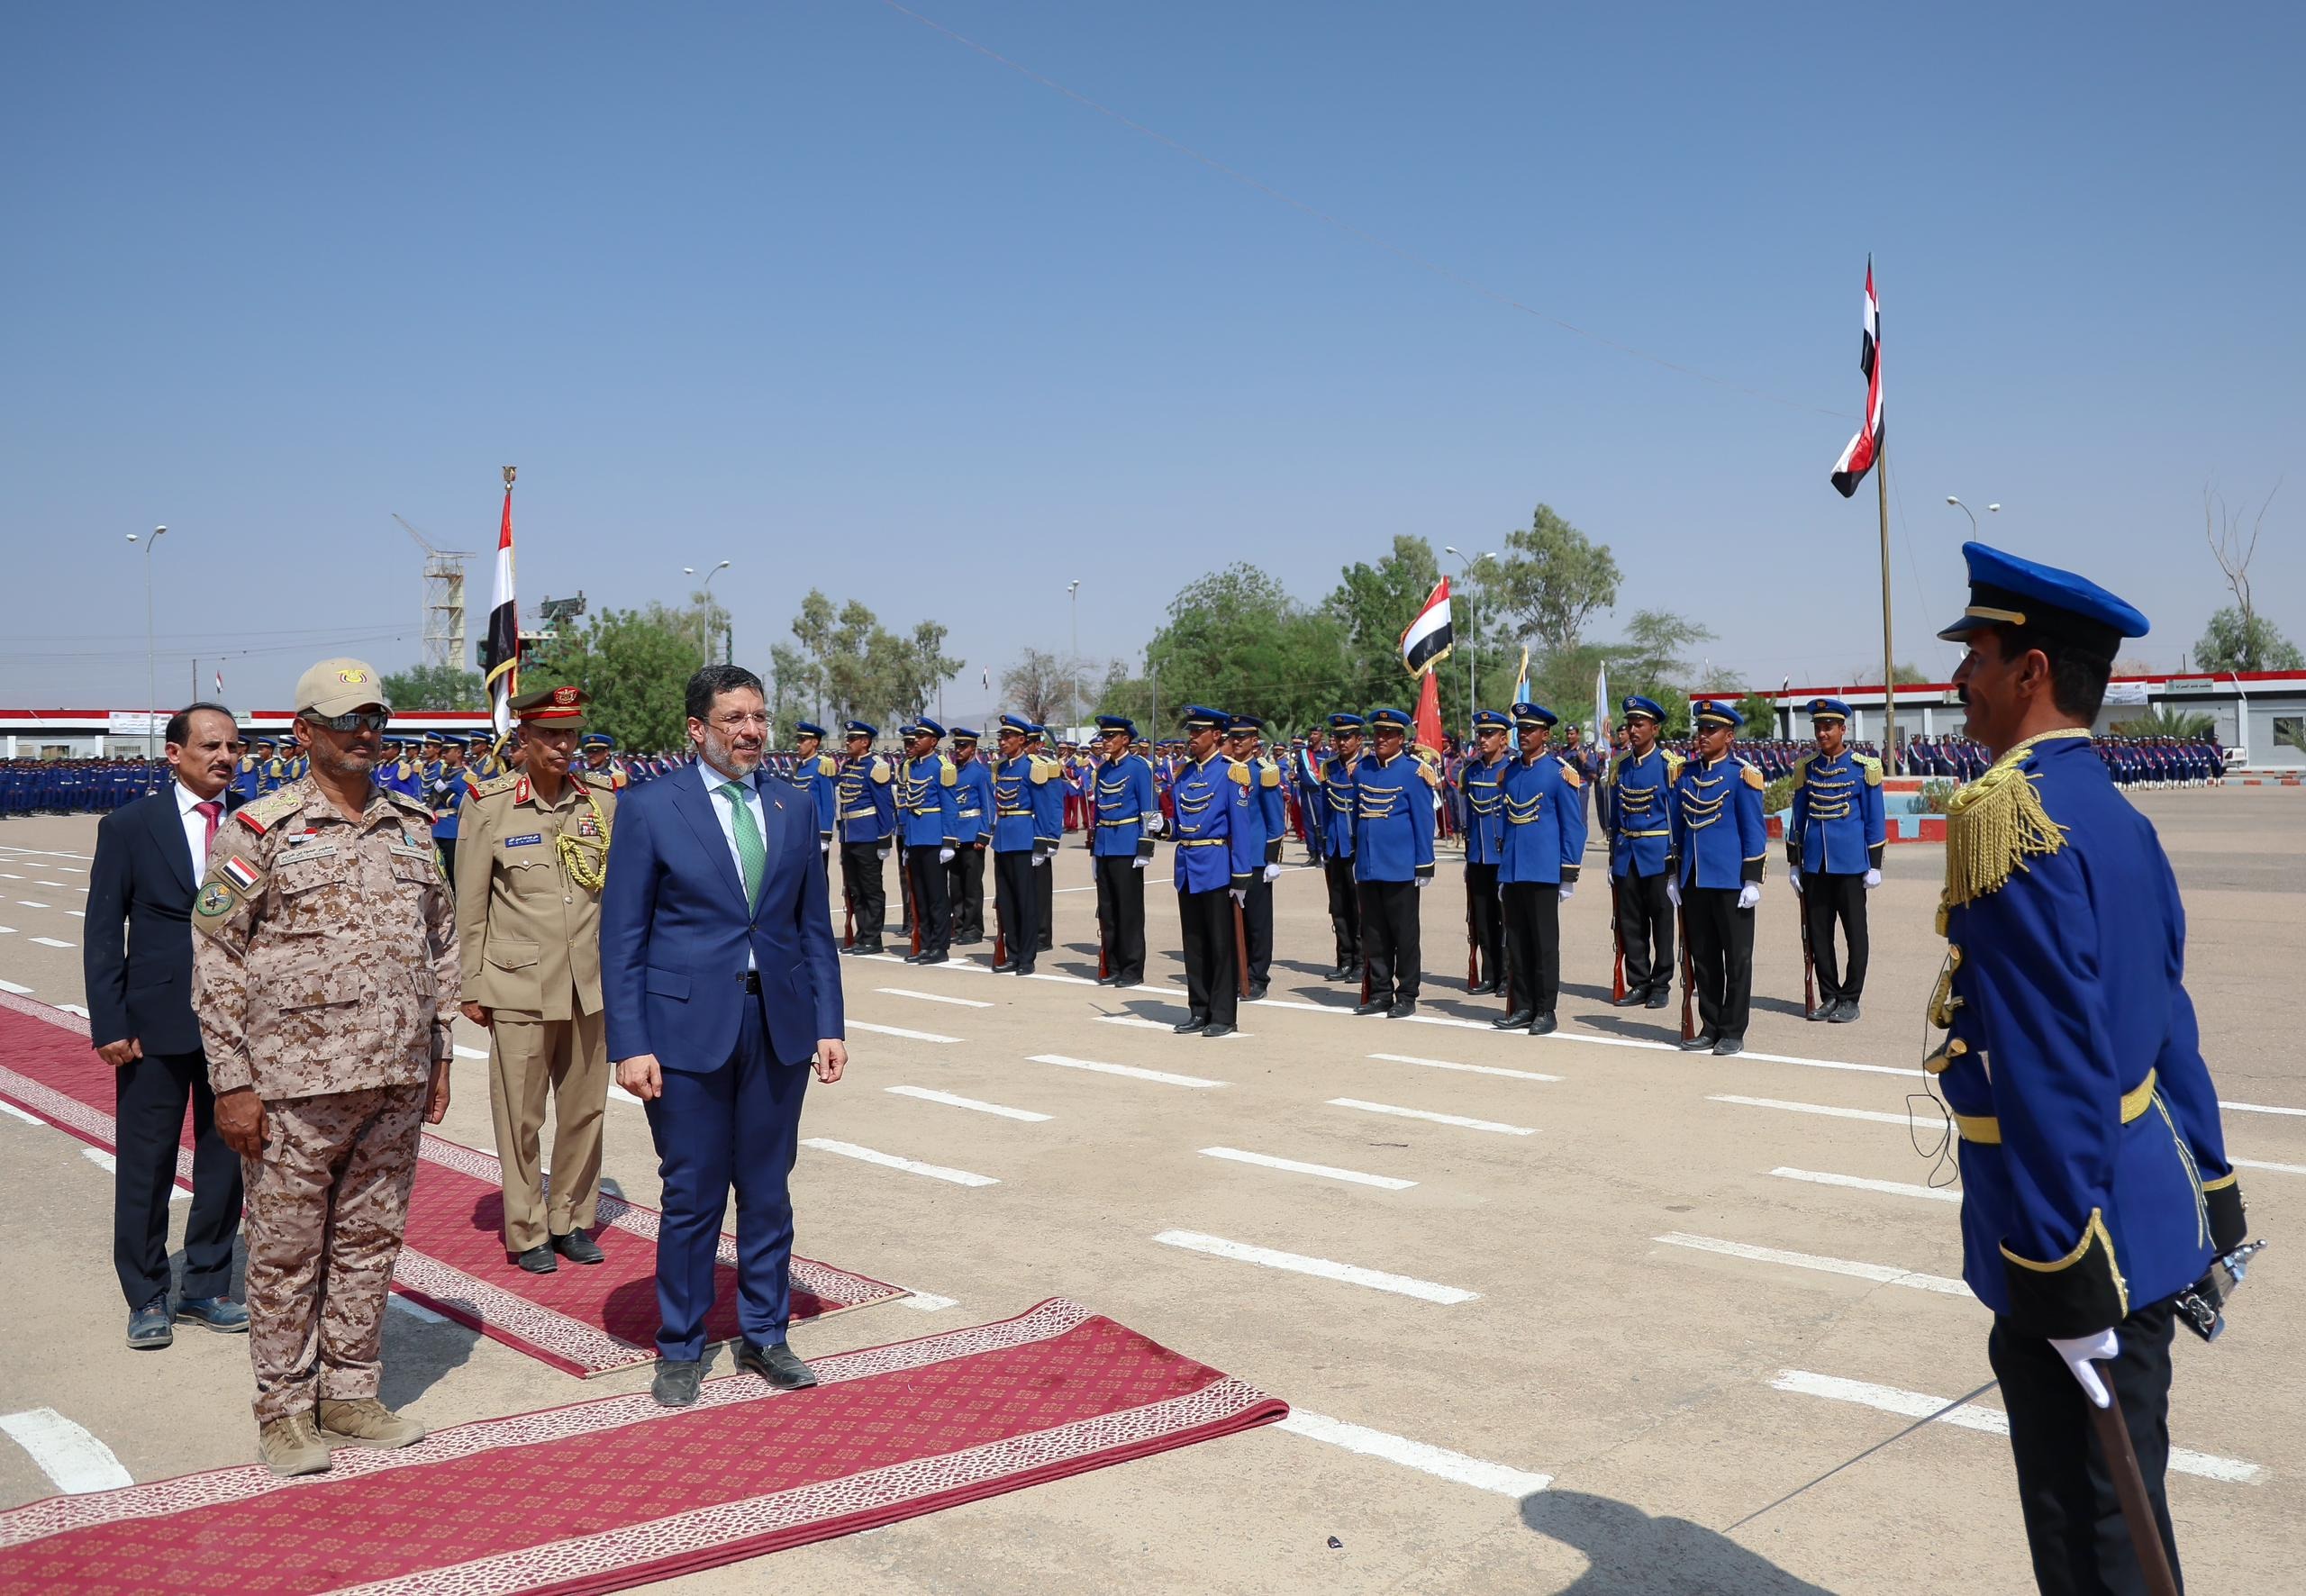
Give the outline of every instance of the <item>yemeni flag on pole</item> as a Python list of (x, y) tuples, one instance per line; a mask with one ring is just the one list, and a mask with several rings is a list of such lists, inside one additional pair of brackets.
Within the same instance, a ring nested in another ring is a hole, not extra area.
[(1884, 443), (1883, 394), (1879, 357), (1879, 312), (1869, 255), (1866, 272), (1860, 368), (1869, 382), (1865, 424), (1846, 448), (1831, 475), (1832, 485), (1845, 498), (1852, 496), (1869, 470), (1877, 463)]
[(1403, 633), (1399, 643), (1404, 668), (1413, 676), (1426, 673), (1450, 651), (1454, 639), (1448, 580), (1443, 576)]
[(513, 725), (510, 701), (518, 692), (519, 644), (514, 585), (513, 537), (511, 510), (513, 467), (505, 467), (505, 486), (499, 540), (495, 559), (493, 604), (480, 657), (490, 697), (493, 729), (500, 740), (508, 735)]

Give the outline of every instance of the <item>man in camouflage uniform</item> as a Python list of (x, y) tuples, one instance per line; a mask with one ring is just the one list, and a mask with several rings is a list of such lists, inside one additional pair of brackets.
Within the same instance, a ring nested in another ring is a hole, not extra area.
[(377, 672), (361, 661), (336, 657), (310, 668), (297, 683), (297, 724), (312, 760), (308, 773), (237, 811), (216, 837), (195, 911), (193, 1000), (207, 1052), (218, 1131), (245, 1161), (246, 1284), (260, 1459), (282, 1476), (326, 1471), (331, 1444), (408, 1446), (425, 1431), (377, 1401), (386, 1294), (402, 1238), (423, 1122), (444, 1117), (459, 971), (453, 905), (430, 838), (431, 811), (375, 784), (380, 735), (388, 718)]
[[(531, 691), (512, 701), (529, 752), (524, 770), (481, 784), (459, 817), (466, 867), (455, 888), (465, 1016), (491, 1034), (491, 1101), (504, 1183), (504, 1240), (508, 1258), (531, 1274), (554, 1273), (562, 1256), (579, 1265), (600, 1264), (605, 1256), (588, 1232), (595, 1221), (609, 1071), (603, 1020), (597, 916), (615, 801), (607, 776), (574, 766), (588, 698), (580, 687), (564, 685)], [(549, 1207), (540, 1171), (540, 1138), (549, 1088), (556, 1108)]]

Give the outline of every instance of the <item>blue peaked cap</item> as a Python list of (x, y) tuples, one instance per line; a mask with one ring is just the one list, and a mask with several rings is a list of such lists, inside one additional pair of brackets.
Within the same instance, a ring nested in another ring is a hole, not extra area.
[(1549, 728), (1557, 722), (1558, 716), (1542, 705), (1525, 701), (1512, 705), (1512, 712), (1515, 726), (1525, 729), (1535, 726)]
[(1664, 709), (1655, 701), (1643, 695), (1630, 695), (1621, 702), (1621, 712), (1628, 716), (1639, 714), (1653, 719), (1662, 725), (1666, 718)]
[(1224, 712), (1202, 705), (1188, 705), (1183, 712), (1180, 724), (1186, 730), (1223, 730), (1230, 718)]
[(1740, 730), (1745, 724), (1742, 715), (1732, 705), (1718, 701), (1701, 701), (1693, 706), (1693, 720), (1700, 724), (1711, 723)]
[[(794, 729), (796, 735), (813, 737), (822, 741), (826, 735), (823, 728), (813, 722), (803, 721), (797, 722)], [(589, 742), (593, 740), (593, 736), (588, 736), (586, 740)]]
[(1125, 733), (1133, 741), (1137, 740), (1137, 730), (1132, 721), (1126, 717), (1115, 715), (1100, 715), (1095, 721), (1101, 734)]
[(1510, 723), (1506, 715), (1497, 711), (1477, 711), (1473, 714), (1471, 723), (1476, 731), (1487, 728), (1506, 729)]
[(877, 737), (877, 728), (872, 724), (851, 719), (844, 723), (844, 730), (846, 735), (854, 737), (858, 736), (870, 739)]
[(1405, 732), (1412, 723), (1411, 716), (1405, 712), (1396, 708), (1385, 707), (1372, 711), (1367, 717), (1367, 723), (1371, 728), (1390, 727), (1399, 729)]
[(1811, 699), (1807, 706), (1809, 716), (1814, 721), (1839, 720), (1848, 721), (1850, 712), (1847, 703), (1838, 699), (1824, 697)]
[(1360, 732), (1366, 724), (1362, 717), (1357, 714), (1341, 712), (1331, 714), (1327, 721), (1331, 732)]
[(1975, 632), (1998, 625), (2024, 626), (2074, 643), (2111, 661), (2123, 639), (2147, 636), (2150, 622), (2136, 607), (2079, 575), (1971, 541), (1962, 546), (1971, 590), (1965, 614), (1937, 635), (1944, 640), (1965, 641)]

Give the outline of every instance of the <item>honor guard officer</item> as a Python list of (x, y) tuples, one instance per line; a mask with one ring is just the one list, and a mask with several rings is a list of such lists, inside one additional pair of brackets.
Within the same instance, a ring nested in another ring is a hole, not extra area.
[[(510, 703), (531, 753), (525, 769), (480, 785), (464, 808), (465, 872), (455, 892), (465, 1017), (491, 1034), (491, 1104), (504, 1187), (503, 1238), (508, 1259), (530, 1274), (553, 1273), (561, 1256), (581, 1265), (599, 1265), (605, 1256), (592, 1237), (600, 1187), (603, 1125), (609, 1082), (599, 962), (598, 899), (605, 875), (616, 798), (604, 783), (575, 767), (588, 697), (580, 687), (562, 685), (523, 693)], [(549, 1203), (543, 1186), (540, 1141), (549, 1092), (555, 1117)]]
[(1326, 805), (1323, 802), (1321, 768), (1327, 757), (1325, 729), (1318, 725), (1308, 730), (1302, 747), (1293, 750), (1292, 773), (1298, 801), (1302, 833), (1311, 864), (1324, 865), (1326, 848), (1323, 822)]
[[(1786, 832), (1787, 857), (1806, 929), (1803, 944), (1815, 967), (1820, 1001), (1807, 1019), (1848, 1023), (1858, 1019), (1869, 956), (1866, 893), (1879, 885), (1886, 829), (1882, 764), (1875, 757), (1848, 752), (1844, 745), (1848, 707), (1839, 700), (1817, 697), (1808, 705), (1817, 742), (1815, 751), (1802, 757), (1793, 768), (1796, 780)], [(1837, 920), (1842, 927), (1848, 953), (1847, 967), (1838, 966), (1832, 940)]]
[(1104, 715), (1098, 718), (1100, 759), (1093, 774), (1096, 825), (1092, 843), (1101, 944), (1099, 984), (1130, 987), (1143, 982), (1145, 959), (1144, 872), (1150, 863), (1161, 821), (1151, 763), (1132, 748), (1138, 739), (1133, 722), (1123, 717)]
[(1187, 707), (1181, 721), (1189, 741), (1173, 791), (1176, 812), (1175, 884), (1178, 892), (1190, 1017), (1172, 1029), (1179, 1034), (1195, 1031), (1212, 1038), (1231, 1035), (1235, 1029), (1240, 984), (1234, 909), (1243, 904), (1264, 864), (1262, 828), (1257, 820), (1248, 767), (1226, 757), (1218, 748), (1229, 718), (1221, 711), (1196, 705)]
[(237, 761), (231, 788), (234, 808), (259, 795), (262, 783), (262, 762), (257, 751), (266, 746), (259, 740), (252, 744), (244, 742), (243, 751)]
[[(1505, 933), (1499, 886), (1499, 870), (1505, 841), (1505, 818), (1501, 784), (1507, 764), (1508, 717), (1495, 711), (1478, 711), (1471, 717), (1476, 752), (1463, 765), (1460, 775), (1465, 810), (1465, 884), (1467, 903), (1468, 939), (1478, 958), (1476, 975), (1466, 990), (1473, 995), (1500, 993), (1505, 986)], [(1524, 985), (1519, 994), (1526, 998), (1530, 989)]]
[(1727, 703), (1702, 700), (1692, 707), (1697, 755), (1682, 766), (1675, 786), (1674, 813), (1675, 850), (1681, 857), (1677, 884), (1668, 897), (1682, 911), (1702, 1023), (1699, 1035), (1681, 1044), (1684, 1051), (1709, 1051), (1724, 1056), (1740, 1054), (1749, 1017), (1755, 917), (1767, 853), (1762, 795), (1766, 784), (1759, 769), (1729, 751), (1743, 718)]
[[(1038, 836), (1060, 847), (1065, 831), (1065, 808), (1067, 795), (1085, 803), (1085, 787), (1077, 787), (1063, 759), (1049, 752), (1047, 728), (1035, 722), (1027, 728), (1027, 752), (1047, 770), (1050, 778), (1033, 790)], [(1043, 849), (1043, 862), (1032, 882), (1038, 906), (1039, 950), (1050, 951), (1054, 948), (1053, 860), (1058, 848), (1055, 846)]]
[(906, 743), (906, 758), (898, 770), (894, 792), (903, 846), (913, 926), (919, 939), (920, 952), (906, 955), (907, 961), (931, 965), (947, 963), (951, 929), (944, 868), (954, 858), (960, 833), (955, 793), (958, 774), (953, 762), (937, 751), (945, 731), (940, 723), (921, 716), (899, 730)]
[(974, 729), (956, 728), (949, 733), (956, 779), (953, 790), (958, 830), (955, 854), (947, 866), (948, 900), (955, 944), (972, 945), (984, 941), (984, 881), (985, 855), (996, 826), (992, 766), (978, 755), (978, 734)]
[(851, 951), (859, 955), (882, 953), (885, 912), (885, 887), (883, 866), (891, 853), (897, 824), (892, 763), (873, 752), (878, 728), (854, 719), (844, 723), (845, 754), (837, 781), (836, 796), (840, 827), (843, 893), (855, 930)]
[(1367, 994), (1354, 1012), (1400, 1019), (1413, 1015), (1421, 982), (1421, 946), (1418, 892), (1433, 878), (1437, 773), (1405, 747), (1412, 719), (1404, 711), (1386, 707), (1367, 717), (1376, 751), (1362, 758), (1355, 773), (1353, 868), (1360, 902), (1360, 929), (1367, 977)]
[(431, 830), (435, 848), (440, 858), (442, 869), (453, 890), (456, 852), (460, 829), (460, 811), (468, 792), (468, 772), (463, 760), (468, 746), (460, 734), (447, 734), (441, 739), (439, 757), (421, 800), (434, 816)]
[(1030, 723), (1015, 715), (1003, 715), (996, 731), (997, 759), (992, 768), (993, 850), (996, 911), (1006, 957), (993, 966), (996, 973), (1033, 974), (1039, 945), (1039, 903), (1033, 879), (1036, 867), (1044, 869), (1061, 837), (1043, 838), (1036, 802), (1040, 787), (1063, 779), (1050, 763), (1026, 753)]
[(1624, 961), (1626, 991), (1617, 1006), (1663, 1009), (1670, 1002), (1675, 957), (1674, 906), (1668, 896), (1679, 864), (1675, 838), (1675, 788), (1684, 762), (1680, 755), (1658, 744), (1666, 712), (1654, 700), (1633, 694), (1621, 703), (1626, 748), (1612, 760), (1595, 806), (1607, 839), (1619, 948)]
[(1266, 996), (1273, 950), (1273, 884), (1281, 875), (1281, 857), (1286, 832), (1286, 804), (1283, 791), (1283, 774), (1278, 764), (1264, 755), (1260, 742), (1264, 721), (1254, 716), (1236, 713), (1228, 722), (1223, 748), (1227, 757), (1246, 768), (1251, 776), (1252, 812), (1259, 830), (1261, 869), (1249, 887), (1243, 906), (1243, 929), (1246, 935), (1250, 1002)]
[(613, 793), (622, 793), (629, 784), (629, 775), (623, 764), (615, 757), (616, 740), (606, 732), (588, 731), (583, 734), (581, 747), (584, 762), (584, 774), (589, 787), (595, 791), (605, 789)]
[(826, 855), (830, 869), (830, 851), (837, 826), (839, 764), (831, 756), (821, 752), (825, 732), (821, 726), (803, 721), (795, 725), (796, 757), (790, 778), (794, 785), (806, 795), (813, 816), (821, 854)]
[(1503, 821), (1502, 862), (1498, 869), (1506, 948), (1512, 971), (1509, 1011), (1492, 1025), (1500, 1029), (1527, 1029), (1530, 1035), (1544, 1036), (1558, 1029), (1556, 1010), (1559, 987), (1559, 904), (1575, 892), (1587, 836), (1583, 777), (1575, 762), (1549, 749), (1550, 730), (1558, 717), (1542, 706), (1526, 702), (1514, 704), (1512, 713), (1519, 748), (1499, 776)]
[(1959, 1134), (1966, 1283), (1996, 1316), (1987, 1348), (2002, 1391), (2035, 1576), (2043, 1591), (2142, 1591), (2141, 1555), (2115, 1485), (2127, 1463), (2101, 1448), (2091, 1410), (2117, 1401), (2170, 1570), (2179, 1564), (2164, 1492), (2174, 1324), (2215, 1335), (2223, 1295), (2242, 1271), (2246, 1217), (2183, 975), (2185, 935), (2179, 890), (2152, 824), (2120, 795), (2088, 739), (2121, 639), (2147, 633), (2143, 614), (2087, 579), (1971, 542), (1964, 546), (1971, 592), (1965, 614), (1938, 635), (1968, 647), (1953, 680), (1967, 710), (1967, 730), (1995, 757), (1985, 773), (1952, 799), (1939, 926), (1949, 946), (1929, 1019), (1947, 1035), (1928, 1059)]
[(1357, 779), (1362, 757), (1365, 722), (1360, 715), (1340, 712), (1329, 717), (1330, 751), (1321, 768), (1319, 806), (1321, 813), (1325, 852), (1324, 869), (1337, 956), (1332, 979), (1359, 981), (1364, 971), (1361, 910), (1353, 862), (1357, 825)]

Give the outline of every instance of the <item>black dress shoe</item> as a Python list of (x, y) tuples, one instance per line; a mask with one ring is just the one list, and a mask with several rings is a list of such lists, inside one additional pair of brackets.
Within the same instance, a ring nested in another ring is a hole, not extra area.
[(1394, 1020), (1405, 1019), (1414, 1015), (1418, 1005), (1415, 1000), (1403, 999), (1394, 1003), (1386, 1011), (1386, 1017)]
[(1218, 1038), (1236, 1034), (1236, 1026), (1222, 1022), (1212, 1022), (1203, 1029), (1201, 1034), (1206, 1038)]
[(817, 1374), (782, 1341), (765, 1347), (748, 1341), (740, 1341), (735, 1358), (737, 1368), (759, 1374), (774, 1388), (789, 1391), (813, 1387), (819, 1383)]
[(1742, 1039), (1725, 1038), (1717, 1042), (1712, 1050), (1714, 1056), (1732, 1056), (1742, 1053), (1744, 1049)]
[(702, 1377), (703, 1364), (701, 1360), (665, 1360), (660, 1362), (652, 1382), (650, 1395), (659, 1406), (676, 1409), (693, 1406), (698, 1399)]
[(1018, 962), (1013, 957), (994, 965), (990, 967), (994, 973), (1009, 973), (1018, 969)]
[(1520, 1029), (1529, 1025), (1534, 1017), (1534, 1011), (1523, 1007), (1492, 1021), (1493, 1028), (1501, 1030), (1512, 1030)]
[(1185, 1021), (1173, 1025), (1173, 1033), (1181, 1035), (1197, 1032), (1204, 1030), (1211, 1022), (1206, 1017), (1190, 1017)]
[(941, 949), (932, 953), (924, 953), (916, 962), (921, 966), (940, 965), (950, 961), (950, 953)]
[(1388, 1014), (1392, 1005), (1385, 1002), (1374, 1000), (1358, 1004), (1352, 1011), (1357, 1016), (1373, 1016)]
[(884, 943), (877, 939), (866, 943), (861, 943), (852, 949), (854, 953), (876, 956), (884, 954), (885, 948)]
[(1270, 984), (1259, 983), (1252, 985), (1247, 994), (1246, 1001), (1261, 1001), (1266, 997)]
[(605, 1256), (603, 1250), (582, 1228), (576, 1228), (565, 1234), (550, 1236), (549, 1245), (552, 1251), (579, 1265), (591, 1265), (604, 1263)]
[(1710, 1053), (1715, 1048), (1719, 1038), (1701, 1033), (1697, 1036), (1679, 1043), (1680, 1050), (1689, 1053)]
[(1629, 989), (1625, 995), (1612, 1000), (1612, 1006), (1619, 1008), (1639, 1007), (1648, 1002), (1648, 993), (1645, 988), (1636, 987)]
[(1655, 1010), (1666, 1008), (1671, 1001), (1670, 988), (1652, 988), (1647, 999), (1647, 1007)]
[(1015, 966), (1016, 973), (1022, 976), (1032, 976), (1035, 973), (1035, 966), (1030, 962)]
[(1844, 998), (1838, 1001), (1831, 1013), (1827, 1016), (1829, 1021), (1835, 1023), (1848, 1023), (1857, 1021), (1860, 1017), (1859, 1002), (1853, 998)]
[(1529, 1034), (1535, 1036), (1544, 1036), (1552, 1034), (1559, 1029), (1556, 1014), (1548, 1012), (1536, 1016), (1529, 1025)]
[(920, 963), (926, 956), (921, 953), (909, 952), (903, 956), (903, 962), (911, 963)]
[(1496, 995), (1500, 991), (1499, 984), (1493, 980), (1484, 980), (1469, 986), (1467, 990), (1467, 995)]
[(132, 1313), (128, 1320), (126, 1344), (131, 1349), (146, 1350), (164, 1349), (173, 1345), (172, 1319), (168, 1297), (165, 1293)]
[(512, 1261), (525, 1272), (537, 1274), (554, 1273), (558, 1267), (558, 1261), (553, 1249), (549, 1245), (540, 1245), (513, 1256)]
[(1820, 1002), (1806, 1011), (1805, 1020), (1814, 1022), (1829, 1020), (1832, 1017), (1837, 1005), (1835, 1000), (1829, 998)]

